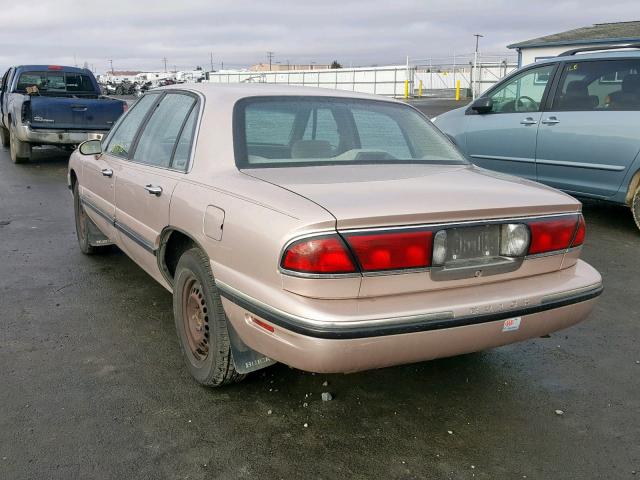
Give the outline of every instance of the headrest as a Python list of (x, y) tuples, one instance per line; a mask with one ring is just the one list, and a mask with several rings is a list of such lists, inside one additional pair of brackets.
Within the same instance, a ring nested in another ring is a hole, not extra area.
[(330, 143), (328, 141), (320, 140), (301, 140), (294, 143), (291, 149), (291, 158), (329, 158), (333, 156), (333, 150)]

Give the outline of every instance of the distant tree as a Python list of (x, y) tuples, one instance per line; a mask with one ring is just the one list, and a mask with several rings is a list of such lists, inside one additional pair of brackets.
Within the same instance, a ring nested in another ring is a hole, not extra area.
[(342, 68), (342, 65), (336, 60), (335, 60), (331, 63), (330, 68), (333, 69), (338, 69)]
[(200, 66), (196, 66), (195, 70), (198, 71), (200, 71), (204, 69)]

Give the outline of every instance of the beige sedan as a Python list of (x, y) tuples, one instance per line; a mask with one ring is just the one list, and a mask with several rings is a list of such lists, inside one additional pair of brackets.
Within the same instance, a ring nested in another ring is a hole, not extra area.
[(598, 271), (579, 259), (586, 232), (580, 203), (566, 194), (529, 181), (483, 170), (468, 163), (453, 144), (414, 108), (390, 99), (330, 90), (259, 85), (218, 85), (194, 84), (155, 90), (145, 93), (102, 141), (86, 141), (70, 158), (68, 179), (74, 198), (78, 239), (83, 253), (97, 253), (114, 243), (173, 295), (176, 329), (188, 368), (199, 383), (220, 386), (278, 361), (303, 370), (319, 372), (352, 372), (472, 352), (547, 334), (586, 319), (603, 287)]

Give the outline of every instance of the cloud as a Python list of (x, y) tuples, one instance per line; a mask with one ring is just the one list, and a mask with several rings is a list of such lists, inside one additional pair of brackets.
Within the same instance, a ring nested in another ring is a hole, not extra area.
[(493, 1), (343, 0), (306, 1), (278, 0), (266, 1), (192, 0), (122, 1), (68, 0), (20, 2), (0, 1), (0, 67), (26, 63), (90, 64), (99, 72), (106, 71), (112, 58), (115, 69), (160, 69), (166, 56), (169, 68), (208, 67), (213, 51), (215, 68), (223, 61), (227, 67), (246, 66), (266, 60), (266, 51), (275, 51), (275, 61), (297, 63), (328, 63), (335, 58), (345, 65), (402, 64), (407, 54), (411, 59), (425, 62), (472, 52), (474, 45), (473, 33), (482, 33), (481, 51), (504, 54), (509, 43), (600, 22), (640, 19), (640, 5), (637, 1), (615, 0), (605, 3), (593, 0), (571, 1), (539, 0), (535, 2)]

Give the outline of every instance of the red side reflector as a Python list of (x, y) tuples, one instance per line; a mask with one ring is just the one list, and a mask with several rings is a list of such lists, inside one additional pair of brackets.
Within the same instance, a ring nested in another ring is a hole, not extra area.
[(529, 249), (529, 255), (567, 249), (572, 245), (578, 222), (578, 217), (570, 217), (558, 219), (530, 222), (529, 225), (531, 232), (531, 241)]
[(579, 218), (578, 228), (574, 239), (571, 245), (573, 247), (581, 246), (584, 242), (586, 234), (586, 224), (583, 216), (581, 214)]
[(61, 66), (53, 65), (49, 65), (48, 68), (48, 70), (61, 70), (64, 68)]
[(281, 265), (283, 269), (306, 273), (322, 273), (326, 274), (337, 273), (351, 273), (356, 271), (355, 266), (347, 249), (340, 237), (336, 235), (322, 237), (318, 237), (301, 240), (290, 245), (285, 252)]
[(250, 316), (251, 321), (257, 325), (270, 332), (273, 333), (275, 330), (273, 326), (253, 316)]
[(418, 231), (415, 232), (386, 233), (348, 236), (347, 240), (364, 271), (396, 270), (401, 269), (428, 267), (431, 263), (433, 233), (429, 231)]

